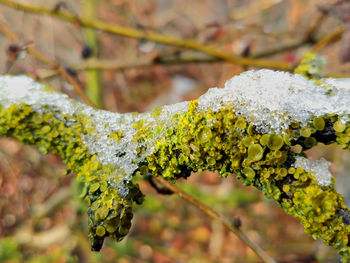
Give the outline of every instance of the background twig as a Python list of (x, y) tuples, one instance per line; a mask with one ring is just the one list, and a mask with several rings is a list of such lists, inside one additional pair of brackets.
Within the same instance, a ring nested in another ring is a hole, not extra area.
[(190, 49), (197, 50), (223, 60), (244, 66), (251, 66), (267, 68), (290, 71), (293, 70), (293, 65), (290, 63), (242, 57), (230, 54), (210, 46), (200, 44), (193, 40), (184, 40), (146, 31), (138, 30), (104, 22), (98, 20), (79, 17), (69, 13), (59, 10), (49, 9), (44, 7), (21, 4), (10, 0), (0, 0), (0, 3), (10, 7), (30, 13), (33, 13), (52, 16), (62, 20), (74, 23), (84, 27), (96, 29), (110, 33), (127, 37), (141, 39), (145, 39), (159, 43)]
[(266, 254), (264, 250), (261, 249), (258, 245), (248, 238), (244, 232), (239, 227), (235, 227), (233, 223), (230, 222), (217, 212), (208, 206), (199, 201), (190, 195), (186, 193), (180, 189), (175, 185), (167, 181), (161, 177), (155, 177), (154, 179), (165, 186), (179, 196), (185, 200), (198, 208), (203, 212), (210, 217), (219, 221), (228, 229), (238, 237), (246, 244), (265, 262), (276, 263), (271, 257)]
[[(43, 54), (37, 50), (36, 50), (34, 46), (30, 45), (27, 45), (26, 48), (27, 52), (41, 62), (47, 65), (58, 72), (69, 84), (71, 84), (78, 96), (87, 104), (91, 106), (95, 106), (86, 95), (83, 90), (79, 83), (71, 76), (68, 74), (66, 70), (54, 61), (47, 57)], [(20, 42), (18, 36), (11, 31), (1, 20), (0, 22), (0, 31), (4, 33), (12, 42), (16, 43)]]
[[(86, 75), (86, 91), (87, 95), (92, 102), (100, 108), (102, 104), (102, 92), (100, 80), (100, 74), (99, 70), (95, 68), (96, 69), (91, 69), (87, 70)], [(98, 55), (98, 36), (94, 30), (88, 28), (84, 30), (84, 37), (85, 43), (82, 52), (82, 57), (86, 59), (90, 59), (92, 57), (96, 58)], [(83, 2), (83, 13), (84, 17), (92, 19), (95, 17), (95, 13), (97, 6), (98, 1), (91, 0), (87, 0)]]

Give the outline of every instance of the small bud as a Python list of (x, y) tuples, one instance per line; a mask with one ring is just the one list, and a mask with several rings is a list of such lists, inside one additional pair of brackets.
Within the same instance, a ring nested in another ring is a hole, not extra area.
[(234, 228), (235, 227), (237, 229), (239, 229), (241, 227), (242, 223), (240, 219), (241, 218), (235, 217), (233, 220), (232, 224)]

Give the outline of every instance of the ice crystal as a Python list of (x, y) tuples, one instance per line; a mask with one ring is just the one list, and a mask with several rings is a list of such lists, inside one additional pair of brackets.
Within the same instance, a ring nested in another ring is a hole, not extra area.
[(331, 182), (332, 175), (329, 170), (330, 162), (329, 162), (323, 158), (315, 161), (299, 156), (297, 157), (296, 158), (295, 163), (292, 165), (297, 168), (299, 167), (302, 168), (307, 172), (312, 172), (316, 179), (319, 185), (324, 186), (328, 186), (332, 183)]
[[(304, 126), (311, 120), (312, 116), (321, 116), (327, 113), (330, 114), (335, 113), (346, 119), (350, 113), (349, 100), (350, 102), (350, 94), (349, 81), (338, 81), (331, 79), (325, 80), (325, 84), (320, 86), (298, 74), (291, 74), (287, 72), (278, 72), (266, 69), (248, 71), (227, 81), (223, 89), (215, 88), (211, 89), (199, 99), (199, 106), (204, 109), (210, 108), (216, 110), (226, 103), (233, 103), (236, 111), (257, 127), (258, 130), (263, 133), (268, 133), (272, 132), (281, 134), (293, 122), (299, 122)], [(329, 95), (331, 89), (331, 96)]]

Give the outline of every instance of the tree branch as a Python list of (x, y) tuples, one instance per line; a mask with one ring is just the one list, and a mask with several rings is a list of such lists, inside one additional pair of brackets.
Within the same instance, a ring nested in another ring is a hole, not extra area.
[(60, 10), (50, 9), (44, 7), (22, 4), (9, 0), (0, 0), (0, 4), (2, 4), (25, 12), (52, 16), (65, 21), (77, 24), (84, 27), (96, 29), (113, 34), (119, 35), (131, 38), (141, 39), (145, 39), (163, 44), (200, 51), (207, 54), (222, 60), (245, 66), (252, 66), (262, 68), (269, 68), (289, 71), (293, 70), (293, 64), (260, 59), (247, 58), (233, 55), (207, 45), (203, 45), (198, 43), (193, 40), (183, 40), (155, 33), (142, 31), (113, 24), (106, 23), (98, 20), (78, 17), (74, 14), (67, 13)]
[[(43, 153), (51, 152), (60, 155), (68, 169), (77, 172), (77, 179), (86, 184), (82, 196), (88, 204), (89, 234), (93, 250), (100, 250), (105, 237), (112, 236), (118, 241), (127, 234), (131, 225), (133, 203), (142, 204), (143, 196), (137, 185), (133, 184), (132, 179), (135, 174), (158, 176), (171, 181), (187, 176), (191, 171), (218, 170), (221, 176), (237, 175), (244, 185), (254, 186), (266, 196), (273, 199), (289, 214), (299, 219), (307, 233), (336, 248), (346, 263), (350, 258), (349, 238), (350, 234), (350, 212), (344, 202), (342, 195), (336, 192), (333, 179), (328, 169), (329, 163), (324, 160), (314, 161), (306, 159), (304, 151), (313, 147), (319, 142), (327, 144), (336, 143), (345, 149), (350, 149), (350, 91), (348, 87), (350, 80), (340, 80), (326, 79), (315, 82), (298, 75), (268, 70), (246, 72), (227, 81), (224, 89), (211, 89), (197, 100), (157, 108), (150, 112), (139, 114), (120, 114), (97, 110), (70, 99), (64, 95), (55, 93), (25, 77), (0, 76), (0, 136), (14, 137), (26, 144), (36, 145)], [(295, 144), (302, 148), (301, 154), (293, 151)], [(207, 209), (208, 214), (216, 217), (217, 213)], [(205, 211), (205, 206), (198, 204)]]
[[(100, 72), (96, 69), (90, 69), (85, 73), (86, 79), (86, 84), (85, 86), (87, 95), (93, 103), (99, 107), (103, 106), (102, 105), (102, 96), (101, 81), (101, 77)], [(84, 32), (85, 47), (83, 48), (91, 49), (91, 57), (98, 57), (99, 44), (98, 35), (94, 30), (90, 29), (85, 29)], [(93, 0), (86, 0), (83, 4), (83, 11), (84, 17), (89, 18), (94, 18), (97, 7), (97, 2)], [(85, 58), (88, 59), (90, 58)]]
[(315, 43), (315, 44), (311, 49), (312, 52), (317, 52), (321, 49), (333, 42), (338, 40), (341, 39), (342, 36), (344, 32), (344, 27), (342, 26), (339, 27), (334, 30), (334, 31), (329, 34), (325, 36)]
[[(87, 104), (91, 106), (95, 106), (94, 105), (85, 94), (82, 88), (78, 82), (71, 76), (68, 74), (66, 70), (54, 61), (47, 57), (39, 51), (35, 49), (35, 47), (31, 45), (27, 45), (25, 50), (39, 61), (47, 65), (57, 72), (60, 75), (70, 84), (71, 84), (73, 88), (79, 97)], [(5, 24), (0, 21), (0, 31), (6, 36), (14, 43), (18, 44), (19, 40), (19, 39), (16, 34), (13, 33)]]

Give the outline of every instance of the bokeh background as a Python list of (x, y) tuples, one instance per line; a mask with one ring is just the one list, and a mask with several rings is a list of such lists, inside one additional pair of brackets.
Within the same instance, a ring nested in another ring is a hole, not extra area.
[[(87, 223), (86, 208), (79, 198), (79, 187), (74, 180), (74, 174), (66, 174), (64, 165), (57, 156), (41, 154), (37, 149), (19, 144), (16, 140), (0, 138), (0, 262), (12, 263), (19, 262), (115, 262), (119, 263), (138, 262), (155, 262), (159, 263), (178, 262), (259, 262), (257, 256), (244, 244), (217, 222), (213, 221), (196, 208), (174, 195), (168, 196), (160, 195), (145, 181), (140, 179), (139, 184), (146, 197), (144, 204), (134, 208), (133, 226), (129, 234), (120, 244), (108, 239), (100, 253), (91, 252), (87, 236)], [(14, 46), (24, 50), (14, 54), (12, 48), (14, 44), (4, 34), (0, 33), (0, 73), (28, 74), (75, 98), (79, 99), (70, 85), (51, 68), (40, 62), (25, 51), (27, 46), (32, 46), (63, 67), (83, 86), (87, 86), (91, 77), (91, 71), (82, 70), (89, 60), (97, 60), (114, 65), (112, 69), (94, 71), (98, 85), (102, 91), (101, 104), (107, 110), (121, 112), (137, 111), (143, 112), (158, 106), (196, 98), (209, 88), (215, 86), (222, 87), (225, 80), (250, 68), (222, 61), (214, 60), (198, 52), (155, 43), (144, 39), (133, 39), (98, 31), (88, 31), (77, 24), (64, 22), (52, 17), (26, 13), (6, 7), (0, 4), (0, 21), (20, 39)], [(191, 39), (239, 56), (262, 56), (266, 59), (278, 61), (296, 63), (321, 40), (341, 27), (348, 27), (338, 12), (327, 12), (337, 1), (269, 0), (73, 0), (63, 2), (50, 0), (24, 0), (16, 2), (61, 9), (77, 16), (96, 18), (107, 22), (184, 39)], [(256, 189), (245, 187), (233, 176), (223, 179), (214, 173), (204, 172), (179, 182), (178, 186), (228, 218), (240, 217), (242, 224), (242, 230), (279, 262), (339, 262), (334, 250), (306, 235), (298, 221), (288, 216), (273, 202), (264, 198)], [(316, 159), (323, 157), (332, 162), (331, 170), (336, 177), (338, 188), (349, 202), (349, 184), (350, 154), (336, 147), (319, 145), (307, 153), (310, 157)], [(317, 54), (326, 58), (325, 76), (350, 76), (350, 63), (343, 62), (345, 40), (338, 36), (317, 49)], [(188, 63), (180, 59), (197, 57), (206, 61)], [(314, 26), (312, 38), (304, 39), (306, 31)], [(168, 63), (158, 57), (179, 60), (174, 63)], [(339, 12), (349, 12), (344, 5)]]

